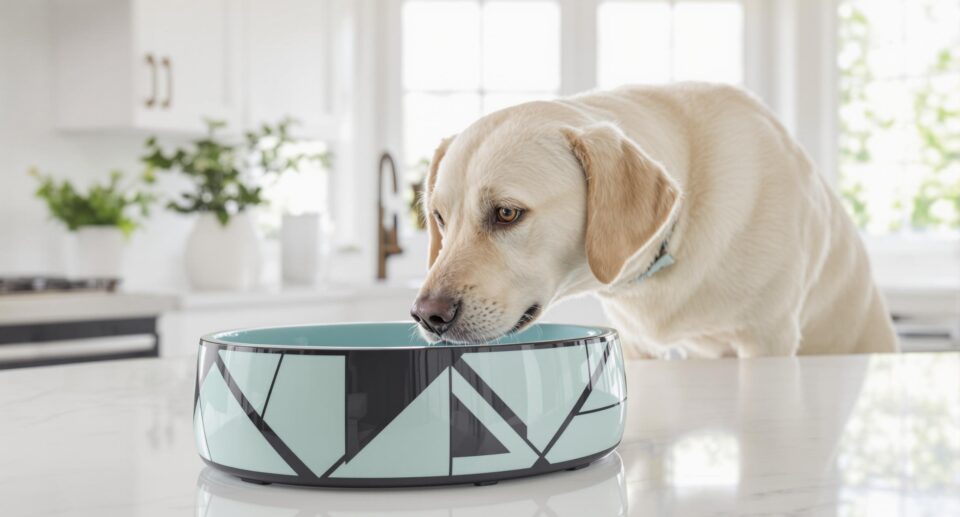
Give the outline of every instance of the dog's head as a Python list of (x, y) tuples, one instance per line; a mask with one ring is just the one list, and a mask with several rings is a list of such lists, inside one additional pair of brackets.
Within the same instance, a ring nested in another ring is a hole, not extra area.
[(593, 284), (613, 282), (629, 257), (646, 244), (666, 223), (678, 198), (678, 188), (664, 170), (614, 125), (604, 124), (579, 129), (554, 121), (521, 116), (511, 109), (481, 119), (461, 134), (444, 140), (436, 151), (428, 172), (422, 204), (429, 225), (429, 272), (411, 312), (426, 339), (466, 343), (491, 340), (524, 328), (538, 317), (551, 301), (587, 277)]

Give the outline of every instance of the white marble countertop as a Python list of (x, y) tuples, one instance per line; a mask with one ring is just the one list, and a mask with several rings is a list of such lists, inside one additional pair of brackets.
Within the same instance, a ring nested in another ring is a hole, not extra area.
[[(102, 293), (98, 292), (61, 292), (31, 293), (0, 296), (0, 324), (18, 324), (108, 318), (150, 316), (169, 311), (216, 310), (256, 307), (298, 306), (302, 304), (377, 299), (385, 296), (414, 297), (419, 287), (421, 279), (410, 278), (378, 282), (352, 283), (331, 281), (313, 286), (265, 286), (247, 291), (175, 291)], [(952, 282), (931, 283), (901, 282), (880, 285), (892, 313), (904, 315), (927, 315), (952, 318), (960, 312), (960, 286)]]
[(176, 306), (178, 300), (174, 295), (156, 293), (58, 292), (41, 292), (16, 294), (0, 296), (0, 325), (14, 325), (36, 323), (99, 319), (113, 319), (155, 316)]
[(617, 453), (585, 469), (481, 487), (466, 486), (423, 489), (341, 490), (248, 485), (204, 466), (195, 452), (191, 425), (194, 365), (189, 358), (154, 359), (5, 371), (0, 376), (0, 514), (15, 516), (306, 516), (509, 516), (706, 515), (960, 515), (960, 353), (936, 354), (628, 363), (628, 430)]
[(377, 299), (387, 296), (400, 296), (413, 299), (420, 283), (414, 280), (388, 282), (350, 283), (331, 282), (312, 286), (281, 286), (264, 287), (247, 291), (229, 291), (137, 292), (121, 291), (113, 293), (101, 292), (52, 292), (26, 293), (0, 296), (0, 325), (154, 316), (164, 312), (178, 310), (233, 309), (248, 307), (300, 306), (305, 304), (351, 300)]

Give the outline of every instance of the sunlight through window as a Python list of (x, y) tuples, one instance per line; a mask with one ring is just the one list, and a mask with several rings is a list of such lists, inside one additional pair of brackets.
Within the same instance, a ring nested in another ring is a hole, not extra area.
[(608, 1), (601, 3), (598, 12), (598, 85), (604, 89), (630, 83), (663, 83), (682, 80), (701, 80), (740, 84), (743, 80), (743, 6), (737, 1)]
[(960, 227), (960, 1), (904, 0), (878, 2), (870, 0), (843, 0), (839, 8), (838, 67), (840, 75), (840, 188), (849, 210), (861, 227), (874, 234), (913, 231), (951, 233)]
[(482, 115), (505, 107), (532, 100), (557, 97), (560, 85), (560, 10), (556, 1), (410, 1), (404, 3), (402, 21), (404, 154), (408, 165), (421, 173), (440, 140), (461, 130)]

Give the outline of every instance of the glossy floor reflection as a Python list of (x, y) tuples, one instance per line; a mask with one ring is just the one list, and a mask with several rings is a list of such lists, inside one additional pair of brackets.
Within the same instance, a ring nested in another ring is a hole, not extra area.
[(633, 364), (628, 374), (631, 401), (628, 434), (619, 450), (627, 469), (628, 495), (632, 515), (725, 515), (786, 514), (835, 516), (960, 515), (960, 355), (929, 355), (779, 359), (764, 359), (735, 362), (722, 366), (707, 362)]
[(557, 473), (480, 487), (470, 485), (414, 489), (321, 489), (301, 487), (251, 485), (208, 467), (202, 471), (197, 481), (197, 516), (212, 517), (273, 516), (360, 517), (393, 516), (481, 517), (490, 516), (616, 517), (629, 515), (623, 466), (616, 452), (583, 470)]

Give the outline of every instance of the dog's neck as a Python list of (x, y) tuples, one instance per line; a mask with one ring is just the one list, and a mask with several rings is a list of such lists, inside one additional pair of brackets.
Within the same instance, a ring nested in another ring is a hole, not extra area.
[(644, 272), (631, 280), (626, 280), (629, 282), (638, 283), (650, 278), (661, 270), (671, 266), (675, 263), (675, 259), (672, 254), (669, 248), (669, 242), (673, 229), (672, 227), (661, 242), (659, 249), (653, 260)]
[(627, 288), (638, 287), (652, 278), (657, 278), (675, 263), (680, 243), (683, 226), (680, 216), (680, 209), (678, 205), (668, 220), (649, 242), (628, 259), (615, 280), (609, 284), (601, 283), (592, 272), (585, 256), (571, 271), (560, 287), (554, 300), (590, 293), (607, 294), (615, 293)]
[(679, 244), (678, 220), (679, 206), (667, 223), (659, 230), (651, 240), (626, 261), (618, 276), (610, 284), (600, 284), (597, 290), (601, 293), (611, 293), (627, 289), (639, 287), (643, 284), (659, 277), (664, 271), (676, 263), (676, 251)]

